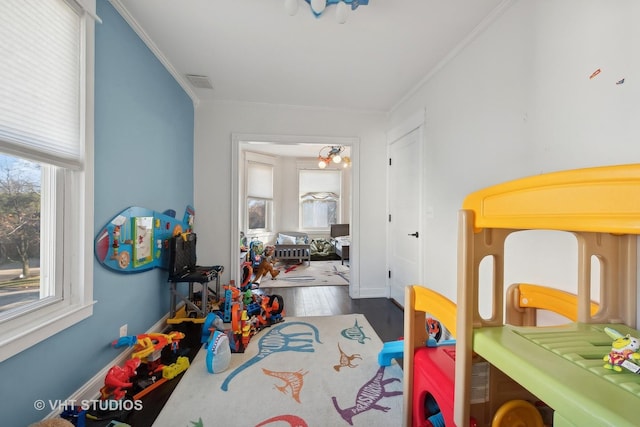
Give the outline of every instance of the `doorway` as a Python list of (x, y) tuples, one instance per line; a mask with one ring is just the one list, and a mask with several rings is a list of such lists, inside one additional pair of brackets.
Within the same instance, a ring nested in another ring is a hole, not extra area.
[(389, 296), (403, 307), (405, 287), (409, 285), (421, 285), (423, 276), (423, 247), (422, 206), (423, 194), (422, 149), (424, 114), (421, 112), (408, 120), (400, 127), (389, 132), (388, 141), (389, 165), (388, 204), (389, 202), (388, 243), (387, 255), (388, 263), (388, 282)]
[(240, 279), (240, 232), (242, 228), (242, 214), (244, 207), (241, 188), (243, 182), (244, 166), (243, 155), (244, 151), (249, 151), (271, 153), (286, 152), (288, 156), (308, 157), (317, 157), (319, 149), (324, 146), (342, 146), (349, 147), (351, 160), (350, 207), (347, 221), (351, 226), (350, 274), (349, 295), (353, 298), (358, 298), (360, 293), (359, 284), (359, 229), (358, 225), (359, 211), (359, 139), (348, 137), (321, 137), (278, 135), (248, 134), (232, 134), (231, 197), (231, 266), (230, 278), (238, 283)]

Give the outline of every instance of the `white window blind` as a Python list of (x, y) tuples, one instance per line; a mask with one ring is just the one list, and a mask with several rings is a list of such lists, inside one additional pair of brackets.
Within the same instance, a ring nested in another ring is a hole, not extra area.
[(247, 196), (256, 198), (271, 199), (273, 198), (273, 166), (265, 164), (249, 162), (248, 164), (247, 179)]
[(81, 113), (81, 87), (84, 61), (81, 57), (80, 33), (82, 29), (81, 10), (62, 0), (1, 0), (0, 5), (0, 103), (0, 151), (67, 168), (78, 169), (82, 168)]
[(299, 191), (301, 196), (308, 193), (315, 193), (320, 192), (340, 194), (340, 187), (341, 175), (339, 170), (300, 170), (299, 175)]

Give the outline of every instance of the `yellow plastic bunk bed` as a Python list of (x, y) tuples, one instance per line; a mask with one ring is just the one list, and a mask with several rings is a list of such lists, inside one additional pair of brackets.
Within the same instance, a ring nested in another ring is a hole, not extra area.
[[(574, 170), (540, 175), (504, 183), (471, 194), (465, 199), (459, 215), (457, 323), (455, 372), (454, 419), (457, 426), (467, 426), (472, 418), (481, 426), (489, 426), (496, 411), (514, 392), (500, 393), (506, 385), (487, 385), (484, 398), (478, 399), (477, 381), (472, 379), (473, 365), (479, 357), (496, 370), (503, 372), (518, 386), (553, 409), (553, 427), (640, 426), (640, 375), (627, 370), (621, 372), (605, 369), (603, 359), (611, 350), (612, 339), (603, 332), (606, 325), (624, 334), (640, 335), (635, 329), (637, 316), (636, 235), (640, 233), (640, 163)], [(577, 322), (551, 327), (524, 327), (505, 324), (504, 243), (511, 233), (531, 229), (565, 231), (574, 235), (578, 244)], [(478, 304), (480, 262), (489, 256), (493, 262), (493, 310), (490, 318), (482, 318)], [(592, 264), (599, 261), (600, 295), (591, 295)], [(594, 306), (591, 300), (598, 300), (600, 305)], [(489, 384), (493, 377), (489, 369)]]

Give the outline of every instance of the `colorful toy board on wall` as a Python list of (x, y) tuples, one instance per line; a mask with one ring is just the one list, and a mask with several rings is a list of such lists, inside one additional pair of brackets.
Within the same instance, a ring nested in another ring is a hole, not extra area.
[(96, 237), (95, 242), (95, 255), (99, 262), (105, 267), (120, 273), (134, 273), (146, 271), (156, 268), (168, 269), (168, 241), (173, 236), (191, 230), (195, 214), (194, 207), (187, 206), (183, 218), (179, 221), (174, 210), (168, 210), (162, 213), (140, 207), (130, 207), (119, 213), (103, 227)]

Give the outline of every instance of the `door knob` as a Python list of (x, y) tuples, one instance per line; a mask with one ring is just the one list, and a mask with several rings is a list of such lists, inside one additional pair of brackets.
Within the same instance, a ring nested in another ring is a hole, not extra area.
[(417, 238), (419, 237), (419, 232), (414, 232), (416, 233), (411, 233), (407, 235), (409, 236), (413, 236)]

